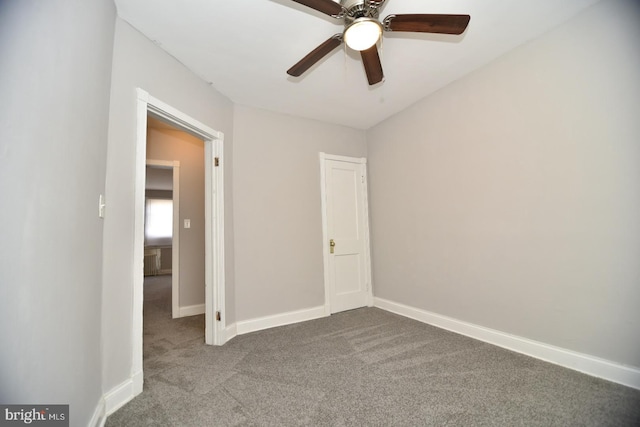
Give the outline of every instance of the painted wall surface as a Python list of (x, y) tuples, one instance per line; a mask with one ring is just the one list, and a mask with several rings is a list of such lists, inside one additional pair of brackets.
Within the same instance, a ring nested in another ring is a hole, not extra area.
[(147, 189), (146, 191), (145, 189), (145, 197), (149, 198), (164, 199), (172, 199), (173, 197), (173, 193), (172, 191), (162, 190), (151, 190)]
[(145, 185), (145, 190), (160, 190), (171, 191), (173, 187), (173, 171), (171, 167), (146, 166)]
[(2, 227), (0, 245), (0, 343), (0, 403), (63, 403), (71, 405), (71, 426), (87, 426), (102, 398), (101, 349), (101, 288), (103, 220), (98, 217), (98, 197), (104, 193), (110, 80), (115, 16), (115, 8), (111, 0), (83, 1), (0, 1), (0, 178), (0, 223)]
[(357, 157), (366, 157), (365, 132), (248, 107), (236, 106), (234, 114), (234, 207), (237, 321), (246, 320), (324, 305), (319, 152)]
[(109, 391), (131, 376), (132, 330), (133, 256), (135, 150), (136, 126), (136, 88), (142, 88), (153, 96), (225, 135), (225, 271), (227, 284), (226, 301), (228, 323), (234, 322), (233, 265), (233, 217), (231, 191), (232, 173), (233, 108), (231, 102), (142, 35), (120, 19), (116, 19), (116, 25), (113, 54), (113, 65), (106, 178), (107, 204), (107, 214), (104, 225), (104, 281), (103, 322), (105, 391)]
[(376, 296), (468, 322), (635, 367), (640, 367), (640, 168), (640, 25), (640, 5), (631, 1), (608, 1), (599, 3), (543, 37), (521, 47), (368, 131), (374, 290)]
[[(182, 131), (149, 128), (147, 135), (147, 158), (156, 160), (179, 161), (180, 182), (179, 201), (180, 217), (177, 219), (180, 225), (180, 257), (179, 262), (180, 286), (179, 305), (183, 307), (205, 303), (205, 200), (204, 141)], [(186, 229), (183, 225), (185, 219), (190, 219), (190, 228)]]

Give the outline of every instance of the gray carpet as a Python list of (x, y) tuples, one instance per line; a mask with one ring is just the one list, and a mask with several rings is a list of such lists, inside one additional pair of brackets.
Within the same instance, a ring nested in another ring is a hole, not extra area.
[(640, 391), (588, 376), (373, 308), (366, 308), (337, 314), (330, 317), (236, 337), (223, 347), (204, 346), (204, 317), (200, 316), (172, 320), (170, 314), (170, 278), (162, 276), (145, 280), (144, 333), (144, 392), (108, 418), (105, 426), (490, 426), (640, 426)]

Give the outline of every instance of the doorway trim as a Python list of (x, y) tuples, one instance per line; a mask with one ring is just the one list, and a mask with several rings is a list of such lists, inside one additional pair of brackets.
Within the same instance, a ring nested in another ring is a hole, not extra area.
[(172, 239), (172, 245), (171, 249), (172, 253), (171, 278), (172, 288), (172, 318), (176, 318), (180, 317), (180, 306), (179, 302), (180, 286), (179, 264), (180, 248), (180, 224), (179, 220), (180, 204), (179, 192), (180, 170), (180, 161), (173, 161), (146, 159), (146, 166), (164, 169), (172, 169), (172, 198), (173, 204)]
[[(225, 313), (224, 236), (224, 202), (223, 147), (224, 135), (154, 97), (141, 88), (137, 88), (135, 163), (134, 203), (133, 294), (132, 359), (132, 375), (135, 379), (134, 395), (142, 391), (143, 347), (143, 275), (144, 239), (144, 204), (147, 128), (147, 114), (157, 117), (184, 131), (204, 140), (205, 148), (205, 343), (212, 345), (223, 345), (225, 319), (221, 316), (221, 321), (216, 321), (215, 312)], [(216, 157), (220, 166), (215, 166)]]
[(365, 278), (367, 285), (367, 291), (366, 302), (367, 306), (373, 306), (373, 290), (371, 266), (371, 254), (368, 203), (368, 194), (367, 159), (363, 157), (359, 158), (328, 154), (321, 152), (319, 154), (320, 166), (321, 204), (323, 245), (323, 262), (325, 301), (324, 308), (326, 317), (331, 315), (331, 280), (329, 272), (329, 255), (330, 251), (328, 225), (327, 209), (326, 164), (327, 160), (339, 161), (359, 164), (363, 164), (363, 193), (364, 215), (365, 265)]

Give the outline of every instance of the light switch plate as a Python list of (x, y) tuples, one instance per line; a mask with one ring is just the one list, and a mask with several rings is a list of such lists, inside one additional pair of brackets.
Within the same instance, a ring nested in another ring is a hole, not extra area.
[(105, 200), (104, 195), (100, 194), (99, 197), (99, 218), (104, 218), (105, 214)]
[(190, 228), (190, 219), (184, 219), (184, 228), (186, 229)]

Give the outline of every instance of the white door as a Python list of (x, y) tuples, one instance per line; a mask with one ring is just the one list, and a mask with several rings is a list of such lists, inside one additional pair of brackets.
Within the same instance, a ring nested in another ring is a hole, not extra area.
[(321, 159), (324, 231), (325, 290), (327, 314), (372, 305), (367, 198), (366, 183), (366, 159), (327, 155), (321, 152)]

